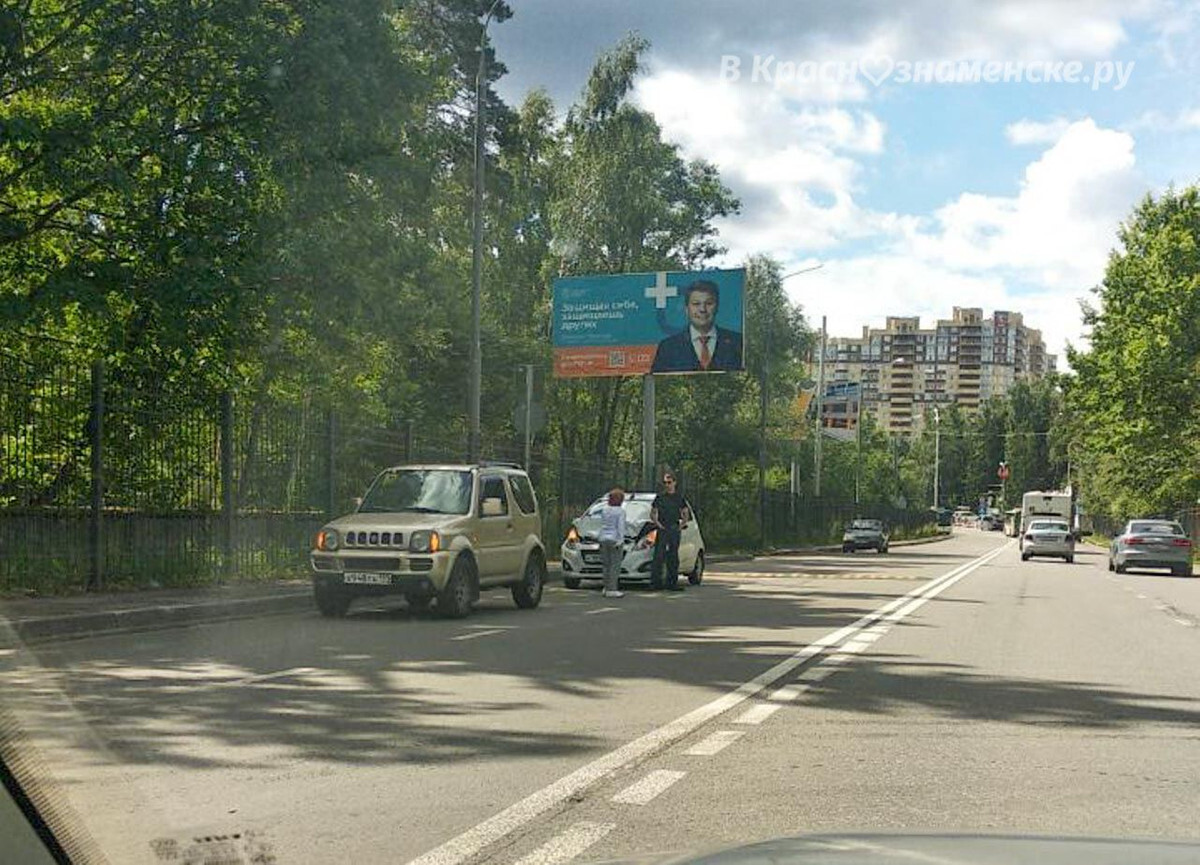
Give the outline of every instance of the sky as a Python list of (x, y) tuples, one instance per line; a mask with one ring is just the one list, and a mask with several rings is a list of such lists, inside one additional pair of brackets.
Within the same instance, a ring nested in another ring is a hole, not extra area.
[(815, 323), (826, 315), (831, 336), (858, 336), (863, 326), (882, 326), (887, 315), (920, 315), (924, 327), (960, 306), (1023, 312), (1027, 326), (1039, 328), (1063, 370), (1066, 344), (1087, 347), (1079, 302), (1092, 302), (1122, 222), (1145, 195), (1200, 181), (1200, 3), (1177, 0), (1064, 0), (771, 2), (754, 0), (508, 0), (515, 14), (488, 31), (507, 72), (497, 89), (514, 106), (536, 87), (548, 91), (561, 113), (579, 97), (595, 58), (632, 31), (651, 42), (633, 100), (651, 113), (684, 156), (713, 162), (742, 204), (741, 213), (717, 223), (727, 252), (716, 264), (734, 267), (756, 252), (774, 255), (787, 273), (820, 263), (820, 269), (785, 280), (789, 294)]

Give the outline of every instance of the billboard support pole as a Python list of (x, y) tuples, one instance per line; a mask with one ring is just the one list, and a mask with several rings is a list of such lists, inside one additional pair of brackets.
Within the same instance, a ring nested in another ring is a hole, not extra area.
[(655, 382), (653, 372), (643, 375), (643, 424), (642, 447), (643, 481), (647, 490), (655, 489), (654, 478), (656, 462), (655, 443)]

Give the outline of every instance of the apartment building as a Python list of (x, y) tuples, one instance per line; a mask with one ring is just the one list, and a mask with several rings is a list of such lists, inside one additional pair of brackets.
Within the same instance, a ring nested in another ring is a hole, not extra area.
[(987, 399), (1004, 394), (1018, 381), (1038, 378), (1055, 369), (1056, 358), (1046, 352), (1040, 331), (1025, 326), (1021, 313), (996, 311), (986, 318), (982, 309), (954, 307), (951, 318), (938, 320), (932, 329), (922, 329), (918, 317), (887, 317), (884, 329), (864, 328), (860, 338), (828, 338), (825, 354), (826, 394), (822, 408), (822, 423), (828, 428), (855, 429), (860, 410), (869, 411), (883, 428), (896, 435), (919, 431), (927, 406), (954, 403), (973, 413)]

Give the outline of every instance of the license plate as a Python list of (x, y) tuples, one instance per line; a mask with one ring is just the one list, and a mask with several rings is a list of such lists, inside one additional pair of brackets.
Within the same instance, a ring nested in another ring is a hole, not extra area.
[(391, 575), (386, 573), (362, 572), (346, 572), (344, 575), (344, 583), (351, 584), (384, 585), (390, 585), (392, 581)]

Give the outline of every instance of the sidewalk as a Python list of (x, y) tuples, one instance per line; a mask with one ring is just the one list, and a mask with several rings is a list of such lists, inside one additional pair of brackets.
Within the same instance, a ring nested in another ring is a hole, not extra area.
[(306, 579), (277, 582), (190, 589), (156, 589), (132, 592), (92, 594), (60, 597), (0, 599), (0, 618), (6, 619), (18, 638), (25, 643), (93, 636), (99, 634), (175, 627), (199, 622), (287, 613), (313, 608), (311, 585)]
[[(0, 599), (0, 626), (6, 620), (22, 643), (30, 644), (116, 633), (162, 629), (212, 621), (314, 611), (311, 583), (306, 579), (191, 589), (159, 589), (108, 594), (104, 593), (59, 597)], [(773, 550), (761, 555), (771, 556), (840, 551), (840, 545)], [(749, 554), (713, 554), (706, 559), (710, 563), (749, 561), (757, 556)], [(930, 538), (893, 542), (890, 546), (896, 547), (936, 542), (951, 536), (942, 535)], [(549, 583), (562, 581), (557, 562), (550, 562)]]

